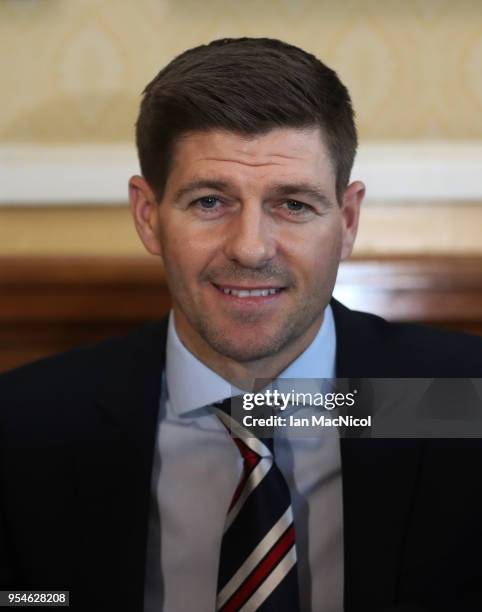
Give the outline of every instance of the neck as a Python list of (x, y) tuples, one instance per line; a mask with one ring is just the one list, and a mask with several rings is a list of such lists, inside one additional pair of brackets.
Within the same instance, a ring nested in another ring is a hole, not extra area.
[(264, 358), (247, 362), (239, 362), (216, 351), (197, 334), (193, 336), (185, 334), (181, 326), (176, 325), (176, 331), (180, 340), (193, 355), (225, 380), (234, 386), (244, 391), (252, 392), (261, 389), (269, 382), (273, 380), (297, 358), (301, 355), (312, 342), (319, 330), (323, 321), (323, 312), (303, 334), (274, 354)]

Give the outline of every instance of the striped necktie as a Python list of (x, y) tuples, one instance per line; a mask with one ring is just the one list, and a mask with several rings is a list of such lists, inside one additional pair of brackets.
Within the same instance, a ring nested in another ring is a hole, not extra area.
[(218, 578), (216, 611), (221, 612), (285, 612), (296, 612), (300, 610), (294, 523), (289, 489), (280, 470), (274, 461), (272, 437), (256, 438), (232, 416), (230, 406), (239, 398), (231, 398), (215, 405), (217, 414), (232, 436), (244, 460), (243, 474), (232, 499), (227, 516), (222, 540)]

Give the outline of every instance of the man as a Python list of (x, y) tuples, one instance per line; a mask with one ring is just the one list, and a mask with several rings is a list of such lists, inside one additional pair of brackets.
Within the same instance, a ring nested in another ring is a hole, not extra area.
[(389, 324), (375, 316), (353, 312), (331, 299), (339, 262), (351, 254), (365, 185), (349, 181), (357, 140), (349, 94), (334, 72), (306, 52), (275, 39), (228, 39), (189, 50), (168, 64), (146, 88), (137, 125), (137, 141), (142, 175), (130, 178), (130, 200), (137, 232), (148, 251), (162, 259), (173, 302), (170, 318), (91, 348), (79, 349), (8, 373), (0, 380), (2, 448), (1, 481), (0, 584), (3, 589), (68, 589), (74, 610), (200, 610), (316, 610), (478, 610), (482, 608), (479, 478), (482, 461), (480, 442), (343, 438), (333, 436), (263, 439), (227, 435), (225, 424), (233, 425), (222, 401), (239, 392), (256, 390), (259, 379), (359, 377), (479, 377), (482, 352), (480, 339), (411, 326)]

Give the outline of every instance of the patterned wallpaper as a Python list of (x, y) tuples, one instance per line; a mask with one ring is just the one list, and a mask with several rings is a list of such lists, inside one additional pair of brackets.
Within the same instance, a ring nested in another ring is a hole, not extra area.
[(2, 86), (0, 113), (0, 142), (106, 142), (131, 141), (141, 90), (157, 71), (176, 54), (191, 46), (224, 36), (267, 36), (281, 38), (310, 50), (337, 70), (353, 94), (362, 139), (482, 139), (482, 0), (265, 0), (39, 0), (0, 0), (0, 75)]

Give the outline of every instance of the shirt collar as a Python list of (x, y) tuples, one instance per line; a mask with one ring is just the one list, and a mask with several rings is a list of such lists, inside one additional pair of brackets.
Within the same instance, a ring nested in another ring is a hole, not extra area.
[[(171, 310), (169, 317), (166, 353), (166, 368), (165, 372), (169, 401), (174, 414), (180, 416), (202, 407), (208, 406), (229, 397), (243, 393), (205, 365), (192, 354), (182, 343), (178, 336), (175, 327), (174, 314)], [(336, 343), (335, 325), (331, 305), (325, 307), (323, 322), (317, 334), (310, 345), (279, 375), (278, 379), (310, 378), (315, 379), (335, 377), (335, 365)]]

